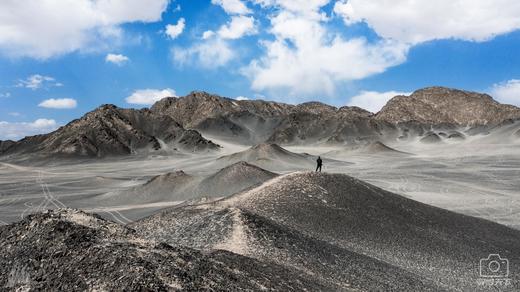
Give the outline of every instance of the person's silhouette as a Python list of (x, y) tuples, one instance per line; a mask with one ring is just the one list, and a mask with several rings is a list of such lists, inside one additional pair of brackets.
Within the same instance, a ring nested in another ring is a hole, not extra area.
[(323, 164), (321, 157), (318, 157), (317, 161), (316, 161), (317, 163), (316, 172), (319, 172), (317, 171), (321, 172), (322, 168), (322, 162)]

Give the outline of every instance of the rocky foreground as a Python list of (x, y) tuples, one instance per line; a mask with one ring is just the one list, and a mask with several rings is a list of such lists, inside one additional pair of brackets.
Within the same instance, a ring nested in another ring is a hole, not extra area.
[(266, 290), (289, 291), (314, 291), (329, 289), (306, 278), (295, 271), (275, 264), (266, 264), (254, 259), (220, 250), (202, 252), (188, 247), (173, 246), (153, 241), (144, 240), (136, 235), (134, 230), (76, 210), (59, 210), (29, 216), (21, 222), (0, 228), (0, 290), (25, 291), (172, 291), (255, 291)]
[[(218, 201), (188, 204), (169, 209), (125, 227), (79, 211), (69, 210), (51, 211), (26, 217), (23, 221), (0, 228), (0, 287), (11, 290), (119, 290), (258, 291), (262, 290), (283, 291), (489, 291), (489, 287), (479, 285), (479, 260), (494, 252), (510, 260), (510, 286), (503, 291), (518, 291), (520, 284), (520, 231), (484, 220), (462, 215), (416, 202), (345, 175), (304, 172), (298, 172), (272, 178), (259, 185)], [(229, 177), (229, 171), (223, 170), (222, 175)]]

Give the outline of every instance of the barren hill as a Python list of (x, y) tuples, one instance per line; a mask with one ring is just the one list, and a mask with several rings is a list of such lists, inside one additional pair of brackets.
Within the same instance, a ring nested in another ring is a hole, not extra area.
[(0, 289), (12, 291), (92, 291), (96, 290), (117, 291), (236, 291), (240, 290), (257, 291), (264, 289), (283, 291), (310, 289), (314, 291), (331, 290), (329, 287), (302, 277), (297, 271), (224, 251), (201, 252), (195, 249), (145, 240), (137, 236), (133, 230), (104, 220), (97, 216), (73, 210), (59, 210), (29, 216), (21, 222), (0, 228)]
[(62, 155), (96, 157), (100, 157), (112, 155), (122, 155), (134, 153), (138, 151), (159, 150), (165, 146), (189, 152), (205, 151), (219, 149), (217, 145), (205, 139), (197, 132), (193, 130), (186, 130), (174, 120), (166, 116), (158, 116), (147, 110), (122, 109), (112, 105), (104, 105), (59, 129), (49, 134), (25, 138), (8, 148), (4, 153), (36, 153), (44, 155)]
[(262, 143), (254, 146), (244, 151), (225, 156), (218, 158), (217, 162), (226, 165), (244, 161), (263, 168), (270, 169), (283, 168), (287, 166), (294, 166), (298, 168), (308, 168), (314, 166), (314, 158), (308, 155), (290, 152), (276, 144), (270, 143)]
[(497, 125), (508, 119), (516, 119), (520, 118), (520, 108), (510, 105), (501, 104), (495, 101), (490, 95), (460, 90), (441, 87), (431, 87), (416, 91), (410, 96), (397, 96), (390, 100), (376, 116), (376, 119), (395, 123), (411, 121), (432, 124), (438, 124), (447, 123), (461, 125)]
[(245, 162), (241, 161), (227, 166), (212, 174), (206, 177), (196, 176), (188, 174), (183, 171), (178, 171), (164, 174), (153, 177), (149, 181), (142, 185), (123, 190), (108, 193), (97, 196), (94, 200), (98, 201), (100, 204), (114, 206), (132, 204), (145, 204), (161, 202), (178, 202), (196, 200), (203, 198), (214, 198), (225, 197), (262, 183), (277, 176), (276, 174)]
[(139, 234), (147, 238), (180, 243), (205, 250), (223, 249), (258, 259), (296, 268), (309, 279), (323, 279), (338, 290), (348, 287), (365, 291), (381, 290), (388, 291), (417, 291), (464, 290), (479, 291), (478, 259), (488, 255), (492, 249), (511, 261), (511, 276), (516, 283), (520, 269), (518, 264), (520, 232), (495, 223), (458, 214), (413, 201), (344, 175), (311, 173), (294, 173), (273, 179), (256, 188), (214, 203), (177, 208), (155, 215), (132, 224)]

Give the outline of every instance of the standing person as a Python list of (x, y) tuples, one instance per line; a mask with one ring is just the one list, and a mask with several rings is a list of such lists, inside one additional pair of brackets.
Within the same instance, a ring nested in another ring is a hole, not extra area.
[(316, 172), (319, 172), (317, 171), (321, 172), (322, 168), (322, 160), (320, 156), (319, 156), (316, 162), (317, 162)]

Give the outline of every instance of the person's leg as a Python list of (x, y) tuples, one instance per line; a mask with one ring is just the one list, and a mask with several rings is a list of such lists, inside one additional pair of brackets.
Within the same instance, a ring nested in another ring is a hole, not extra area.
[(319, 167), (319, 172), (323, 171), (322, 170), (322, 166), (320, 164), (319, 166), (318, 169)]
[(315, 171), (318, 172), (319, 166), (320, 165), (317, 166)]

